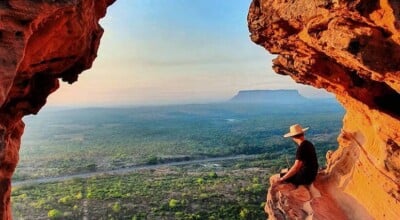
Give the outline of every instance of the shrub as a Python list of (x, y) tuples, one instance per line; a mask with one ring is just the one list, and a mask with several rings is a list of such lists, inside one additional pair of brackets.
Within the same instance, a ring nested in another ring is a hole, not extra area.
[(249, 210), (246, 208), (242, 208), (239, 215), (240, 217), (240, 219), (246, 219), (249, 213)]
[(83, 197), (81, 192), (78, 192), (75, 196), (75, 198), (79, 200), (83, 198), (81, 197)]
[(184, 217), (184, 213), (182, 212), (175, 212), (175, 216), (176, 218), (180, 218)]
[(121, 208), (121, 206), (119, 202), (115, 202), (113, 206), (112, 205), (112, 210), (117, 213), (120, 212)]
[(155, 156), (150, 156), (148, 159), (147, 157), (146, 164), (150, 165), (154, 165), (159, 163), (159, 158)]
[(179, 201), (180, 200), (172, 199), (169, 201), (169, 206), (172, 210), (174, 208), (178, 205)]
[(204, 183), (204, 179), (202, 178), (198, 178), (196, 181), (197, 183), (201, 185), (202, 184)]
[(218, 177), (218, 176), (216, 172), (210, 172), (208, 175), (209, 177), (214, 179)]
[(25, 200), (27, 198), (27, 194), (26, 193), (22, 193), (24, 194), (21, 194), (15, 198), (17, 198), (23, 200)]
[(97, 170), (97, 165), (95, 164), (88, 164), (86, 167), (86, 168), (88, 171), (92, 171), (93, 172)]
[(255, 184), (252, 184), (249, 191), (251, 191), (253, 193), (258, 194), (256, 193), (260, 193), (266, 188), (262, 185), (257, 183), (253, 183)]
[(43, 198), (38, 199), (37, 201), (32, 203), (31, 206), (37, 209), (40, 209), (44, 207), (46, 203), (45, 199)]
[(89, 191), (87, 194), (86, 198), (91, 199), (89, 198), (93, 198), (93, 196), (92, 192)]
[(208, 198), (209, 196), (209, 195), (205, 193), (201, 193), (199, 196), (200, 199), (204, 199), (203, 200)]
[(48, 212), (48, 217), (52, 219), (57, 218), (59, 218), (63, 216), (63, 213), (60, 211), (56, 209), (53, 209)]
[(184, 206), (185, 206), (189, 203), (187, 199), (182, 199), (181, 201), (181, 205)]
[(252, 182), (255, 184), (259, 183), (259, 178), (257, 177), (253, 177)]
[(59, 203), (64, 204), (70, 204), (73, 200), (71, 196), (67, 196), (60, 198), (58, 201)]

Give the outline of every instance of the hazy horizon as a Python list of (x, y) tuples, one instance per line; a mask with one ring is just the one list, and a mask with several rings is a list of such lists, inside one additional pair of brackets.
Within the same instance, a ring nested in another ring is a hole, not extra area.
[[(83, 103), (85, 102), (72, 104), (65, 103), (63, 104), (46, 104), (42, 109), (42, 111), (46, 109), (46, 110), (53, 109), (69, 109), (94, 108), (121, 108), (140, 107), (163, 106), (168, 106), (191, 105), (199, 105), (218, 104), (222, 104), (231, 102), (231, 99), (238, 95), (242, 91), (265, 91), (263, 90), (256, 89), (254, 90), (240, 90), (231, 96), (230, 96), (225, 99), (209, 99), (199, 100), (201, 99), (193, 100), (177, 101), (171, 100), (155, 102), (139, 103), (131, 103), (127, 102), (123, 103), (115, 103), (117, 102), (109, 103)], [(320, 95), (316, 94), (317, 95), (310, 95), (310, 96), (302, 94), (299, 90), (293, 89), (298, 91), (301, 96), (312, 101), (326, 101), (333, 100), (337, 102), (336, 98), (328, 93)], [(276, 89), (279, 90), (286, 90), (284, 89)], [(265, 101), (268, 102), (267, 98)]]
[(101, 24), (105, 30), (98, 52), (98, 56), (91, 69), (80, 75), (78, 81), (71, 85), (61, 81), (60, 89), (48, 98), (47, 106), (127, 106), (199, 103), (218, 102), (227, 100), (241, 90), (288, 89), (297, 89), (305, 97), (317, 98), (332, 97), (326, 92), (296, 83), (288, 77), (275, 74), (272, 69), (272, 63), (273, 55), (269, 55), (267, 51), (251, 42), (248, 31), (246, 17), (251, 0), (237, 0), (234, 5), (230, 1), (200, 0), (187, 1), (177, 0), (166, 1), (154, 0), (140, 1), (118, 0), (108, 10), (106, 17), (101, 20)]

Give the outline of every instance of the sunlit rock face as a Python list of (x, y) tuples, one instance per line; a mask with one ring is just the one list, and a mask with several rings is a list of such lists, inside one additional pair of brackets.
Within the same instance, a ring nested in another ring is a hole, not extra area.
[(105, 15), (106, 8), (116, 0), (6, 0), (0, 2), (0, 219), (11, 219), (10, 200), (11, 178), (18, 161), (18, 153), (20, 145), (20, 138), (23, 132), (24, 125), (21, 120), (24, 115), (37, 113), (41, 107), (45, 104), (47, 96), (58, 88), (58, 82), (59, 78), (70, 83), (75, 82), (82, 71), (91, 67), (92, 63), (95, 58), (103, 30), (98, 23), (99, 19)]
[(270, 53), (277, 54), (273, 68), (279, 74), (288, 75), (297, 82), (325, 89), (334, 94), (346, 110), (342, 132), (338, 138), (339, 146), (337, 150), (327, 154), (328, 164), (324, 174), (320, 174), (320, 178), (330, 195), (350, 219), (363, 219), (367, 216), (377, 219), (400, 219), (400, 71), (400, 2), (396, 0), (296, 0), (291, 1), (279, 0), (253, 0), (249, 10), (248, 21), (252, 41), (266, 48)]

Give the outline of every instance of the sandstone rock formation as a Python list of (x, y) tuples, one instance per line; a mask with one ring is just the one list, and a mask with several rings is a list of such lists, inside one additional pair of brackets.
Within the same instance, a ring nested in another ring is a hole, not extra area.
[(359, 219), (363, 216), (369, 216), (376, 219), (400, 219), (400, 77), (400, 2), (395, 0), (253, 0), (248, 15), (249, 28), (252, 40), (274, 54), (278, 54), (273, 67), (277, 73), (290, 76), (297, 82), (325, 89), (334, 94), (346, 110), (342, 132), (338, 139), (339, 145), (337, 150), (328, 154), (328, 166), (323, 176), (326, 190), (350, 219)]
[(105, 16), (107, 6), (111, 4), (116, 0), (5, 0), (0, 2), (0, 219), (11, 219), (10, 201), (11, 177), (18, 161), (18, 153), (20, 145), (20, 138), (23, 132), (24, 125), (21, 119), (24, 115), (37, 113), (41, 107), (45, 104), (47, 96), (58, 88), (59, 78), (70, 83), (76, 81), (79, 73), (90, 67), (95, 58), (103, 30), (98, 23), (99, 19)]
[[(329, 191), (326, 191), (325, 183), (318, 178), (311, 186), (302, 186), (296, 187), (292, 184), (285, 183), (277, 185), (273, 185), (269, 190), (267, 200), (266, 212), (270, 218), (268, 219), (305, 219), (342, 220), (349, 219), (345, 212), (338, 205), (329, 194)], [(366, 214), (364, 220), (366, 220), (370, 217)]]

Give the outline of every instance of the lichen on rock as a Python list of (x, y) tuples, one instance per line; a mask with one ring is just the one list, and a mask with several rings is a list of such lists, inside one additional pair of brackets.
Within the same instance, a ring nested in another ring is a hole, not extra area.
[(339, 145), (337, 150), (328, 154), (328, 167), (324, 173), (324, 184), (329, 188), (326, 192), (331, 193), (331, 197), (350, 219), (362, 216), (369, 216), (375, 219), (399, 219), (400, 197), (400, 122), (400, 24), (399, 2), (388, 0), (358, 0), (354, 1), (346, 0), (299, 0), (291, 1), (269, 0), (253, 0), (249, 10), (248, 21), (252, 41), (278, 56), (273, 62), (273, 69), (279, 74), (288, 75), (297, 82), (325, 89), (334, 94), (346, 110), (343, 122), (343, 129), (338, 139)]

